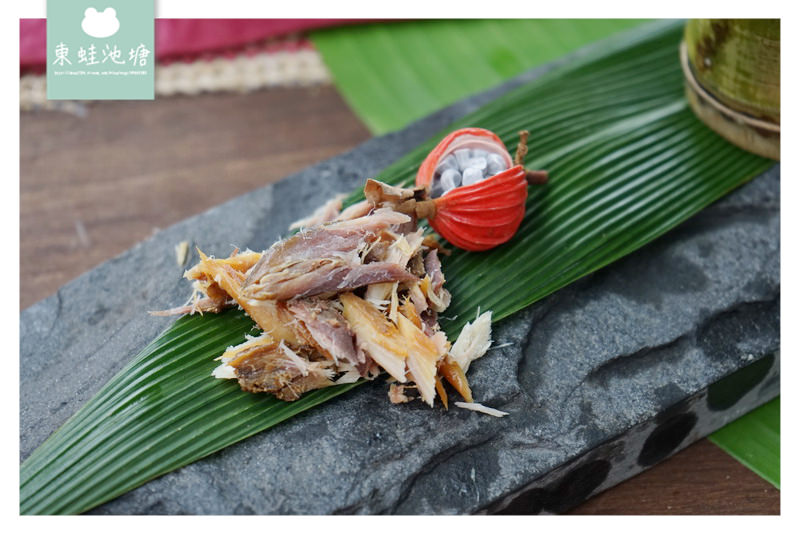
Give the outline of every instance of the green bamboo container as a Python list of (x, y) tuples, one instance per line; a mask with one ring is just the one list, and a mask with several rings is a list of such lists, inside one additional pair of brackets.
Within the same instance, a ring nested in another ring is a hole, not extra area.
[(686, 93), (691, 106), (698, 118), (715, 131), (733, 143), (747, 150), (776, 160), (780, 160), (780, 19), (691, 19), (686, 25), (681, 51), (681, 56), (686, 82)]

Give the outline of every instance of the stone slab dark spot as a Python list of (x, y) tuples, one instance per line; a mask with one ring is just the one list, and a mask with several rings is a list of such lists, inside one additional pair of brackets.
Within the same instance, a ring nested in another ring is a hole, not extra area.
[(720, 411), (733, 407), (743, 396), (762, 382), (775, 362), (775, 356), (771, 354), (735, 372), (716, 382), (709, 387), (707, 402), (710, 409)]
[(538, 514), (544, 511), (555, 513), (563, 512), (583, 502), (606, 478), (611, 468), (611, 463), (604, 459), (596, 459), (571, 469), (564, 477), (544, 488), (533, 488), (525, 491), (518, 495), (505, 507), (495, 513), (503, 515)]
[(662, 423), (652, 432), (645, 442), (643, 447), (639, 455), (638, 462), (643, 466), (651, 466), (669, 456), (684, 440), (689, 434), (697, 422), (697, 416), (693, 413), (682, 413), (673, 416)]
[(555, 513), (563, 512), (575, 506), (585, 500), (606, 478), (611, 466), (608, 460), (594, 460), (575, 469), (566, 475), (558, 484), (550, 490), (546, 501), (545, 508)]

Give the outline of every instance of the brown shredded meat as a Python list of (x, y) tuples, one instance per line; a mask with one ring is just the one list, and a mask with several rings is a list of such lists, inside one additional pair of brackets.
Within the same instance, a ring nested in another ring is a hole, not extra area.
[(432, 406), (437, 393), (447, 406), (441, 377), (469, 395), (466, 379), (447, 357), (451, 346), (436, 319), (450, 302), (439, 258), (440, 246), (418, 228), (413, 204), (425, 196), (418, 190), (395, 188), (370, 179), (367, 186), (367, 200), (338, 214), (327, 207), (305, 221), (314, 224), (262, 252), (234, 252), (229, 258), (215, 259), (200, 252), (201, 261), (184, 275), (194, 282), (195, 295), (188, 304), (160, 314), (215, 312), (237, 304), (254, 320), (264, 333), (229, 349), (219, 359), (223, 362), (214, 372), (215, 377), (237, 379), (243, 391), (271, 393), (281, 400), (293, 401), (309, 390), (376, 377), (383, 369), (399, 383), (390, 387), (390, 399), (393, 403), (410, 401), (405, 392), (409, 387), (417, 391), (421, 399)]
[(251, 392), (264, 392), (271, 393), (281, 400), (292, 401), (299, 399), (302, 394), (310, 390), (326, 387), (332, 384), (328, 373), (321, 367), (306, 369), (289, 360), (280, 348), (268, 350), (262, 350), (249, 355), (236, 364), (236, 372), (239, 384), (243, 390)]

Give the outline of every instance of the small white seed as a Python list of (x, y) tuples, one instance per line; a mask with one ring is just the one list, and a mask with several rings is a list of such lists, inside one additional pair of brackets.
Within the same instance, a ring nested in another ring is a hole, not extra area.
[(490, 154), (488, 157), (488, 163), (487, 167), (490, 175), (494, 175), (507, 169), (504, 161), (502, 157), (498, 154)]
[(476, 168), (467, 168), (463, 174), (463, 186), (471, 185), (480, 181), (483, 179), (483, 175), (482, 171)]
[(446, 176), (447, 179), (451, 180), (454, 186), (458, 187), (461, 183), (462, 179), (462, 175), (458, 170), (452, 169), (447, 169), (442, 175), (443, 180)]
[(482, 171), (487, 168), (487, 162), (486, 158), (475, 157), (470, 159), (467, 163), (467, 168), (476, 168)]
[(461, 175), (457, 170), (451, 169), (447, 169), (442, 174), (440, 183), (443, 190), (443, 194), (452, 189), (458, 187), (461, 183), (462, 179)]
[(467, 168), (467, 163), (471, 157), (469, 149), (462, 149), (456, 150), (453, 154), (458, 164), (458, 167), (462, 170)]

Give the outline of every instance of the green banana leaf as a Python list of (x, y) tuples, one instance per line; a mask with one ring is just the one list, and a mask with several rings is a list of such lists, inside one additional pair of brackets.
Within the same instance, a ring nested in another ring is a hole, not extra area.
[(774, 486), (780, 489), (780, 399), (779, 397), (741, 417), (709, 436), (710, 440)]
[[(517, 74), (523, 70), (545, 62), (588, 41), (642, 23), (637, 20), (586, 19), (574, 20), (443, 20), (377, 24), (350, 29), (326, 29), (313, 34), (313, 42), (323, 56), (344, 99), (373, 132), (383, 132), (402, 127), (417, 118)], [(751, 423), (737, 424), (714, 435), (713, 441), (727, 451), (736, 450), (732, 455), (775, 485), (774, 473), (779, 471), (779, 431), (764, 410), (748, 417)], [(765, 446), (770, 449), (762, 461), (741, 459), (760, 453)], [(753, 443), (746, 449), (745, 443)]]
[(398, 129), (417, 119), (476, 92), (492, 87), (524, 71), (557, 58), (582, 46), (643, 23), (635, 19), (504, 19), (496, 20), (461, 19), (457, 20), (426, 20), (341, 27), (323, 30), (312, 34), (312, 41), (331, 70), (341, 94), (352, 109), (375, 135)]
[[(516, 131), (523, 128), (532, 130), (528, 167), (549, 169), (552, 181), (545, 187), (531, 188), (525, 219), (515, 239), (490, 252), (470, 253), (455, 250), (443, 265), (454, 300), (443, 328), (452, 339), (477, 307), (494, 310), (494, 319), (501, 319), (573, 281), (612, 262), (662, 234), (733, 189), (770, 167), (772, 162), (735, 148), (698, 122), (685, 103), (677, 48), (683, 28), (679, 23), (650, 25), (605, 42), (589, 54), (496, 100), (447, 129), (469, 124), (495, 130), (510, 148), (516, 144)], [(131, 362), (20, 466), (20, 509), (23, 514), (79, 513), (109, 500), (149, 480), (212, 453), (357, 386), (332, 387), (310, 393), (294, 403), (241, 392), (235, 384), (210, 378), (214, 358), (253, 329), (253, 323), (238, 310), (220, 314), (181, 318)], [(388, 168), (379, 176), (390, 183), (410, 183), (422, 158), (440, 138), (435, 136)]]

